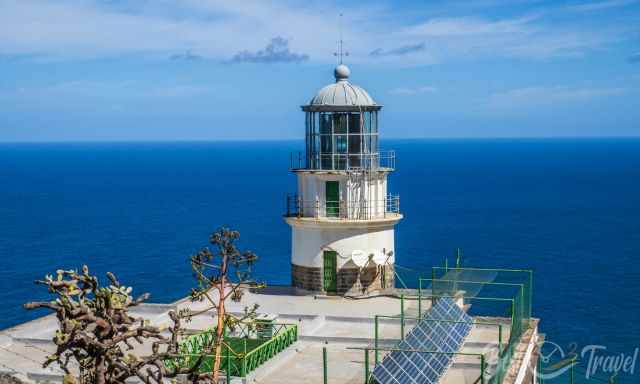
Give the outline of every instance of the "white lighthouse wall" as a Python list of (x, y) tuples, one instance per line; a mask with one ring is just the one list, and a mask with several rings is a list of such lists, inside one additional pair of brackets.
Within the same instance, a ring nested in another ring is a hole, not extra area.
[(356, 218), (361, 214), (361, 210), (366, 209), (368, 218), (384, 217), (387, 193), (387, 173), (373, 173), (371, 177), (360, 179), (341, 174), (298, 173), (298, 195), (301, 200), (302, 216), (326, 217), (326, 185), (326, 181), (339, 181), (339, 198), (341, 202), (340, 209), (340, 216)]
[[(394, 252), (394, 227), (369, 229), (365, 228), (346, 228), (342, 227), (328, 228), (309, 228), (292, 226), (292, 264), (308, 267), (321, 268), (323, 260), (323, 251), (328, 250), (336, 251), (338, 255), (337, 267), (356, 267), (351, 260), (353, 250), (359, 250), (368, 255), (375, 252)], [(394, 256), (389, 261), (393, 263)]]

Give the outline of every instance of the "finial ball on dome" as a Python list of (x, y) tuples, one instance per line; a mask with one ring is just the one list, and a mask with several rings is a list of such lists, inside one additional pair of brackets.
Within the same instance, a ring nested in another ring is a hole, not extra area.
[(335, 68), (334, 73), (335, 77), (337, 81), (349, 79), (348, 78), (350, 75), (350, 70), (347, 66), (343, 64), (340, 64)]

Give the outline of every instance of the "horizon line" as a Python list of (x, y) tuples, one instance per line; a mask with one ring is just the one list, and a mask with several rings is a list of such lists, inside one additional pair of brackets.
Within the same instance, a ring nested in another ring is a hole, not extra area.
[[(178, 138), (174, 139), (79, 139), (57, 140), (0, 140), (0, 145), (5, 144), (75, 144), (90, 143), (202, 143), (225, 142), (279, 142), (304, 141), (304, 138), (280, 138), (276, 139), (264, 138), (235, 138), (227, 139), (223, 138), (193, 139), (182, 139)], [(381, 137), (381, 140), (398, 140), (405, 141), (414, 140), (418, 141), (435, 140), (546, 140), (579, 139), (591, 140), (598, 139), (640, 139), (640, 135), (582, 135), (580, 136), (562, 135), (556, 136), (480, 136), (476, 137), (472, 136), (442, 136), (388, 137)]]

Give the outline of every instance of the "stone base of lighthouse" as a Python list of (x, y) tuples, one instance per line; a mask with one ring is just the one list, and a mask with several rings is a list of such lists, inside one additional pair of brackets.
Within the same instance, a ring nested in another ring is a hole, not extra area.
[[(399, 214), (394, 214), (384, 218), (366, 221), (287, 217), (286, 221), (292, 228), (292, 244), (291, 273), (293, 286), (308, 291), (342, 295), (362, 295), (394, 287), (395, 276), (394, 271), (394, 226), (403, 217)], [(392, 255), (386, 258), (384, 263), (380, 265), (371, 260), (363, 267), (358, 267), (352, 259), (353, 251), (359, 251), (367, 255), (379, 254)], [(334, 282), (328, 289), (327, 277)], [(333, 262), (326, 263), (328, 256), (333, 258)]]
[[(374, 266), (363, 268), (342, 268), (337, 271), (337, 281), (336, 294), (341, 295), (361, 295), (394, 287), (394, 265), (380, 266)], [(299, 266), (292, 263), (291, 267), (292, 275), (292, 285), (303, 290), (317, 292), (324, 292), (323, 285), (323, 268)]]

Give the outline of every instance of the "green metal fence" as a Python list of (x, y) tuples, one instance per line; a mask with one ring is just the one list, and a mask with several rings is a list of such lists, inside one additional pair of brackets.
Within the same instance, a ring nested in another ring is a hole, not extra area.
[[(271, 337), (260, 337), (260, 332), (252, 332), (250, 327), (242, 325), (232, 333), (227, 331), (224, 337), (221, 348), (220, 370), (225, 372), (227, 377), (234, 376), (243, 377), (298, 340), (297, 324), (272, 323), (273, 332)], [(192, 367), (199, 363), (198, 372), (213, 372), (215, 361), (215, 351), (211, 353), (204, 353), (208, 350), (212, 350), (215, 343), (216, 330), (212, 329), (188, 337), (180, 345), (179, 358), (170, 360), (165, 362), (169, 369), (173, 369), (177, 367)]]
[[(465, 304), (470, 304), (474, 307), (484, 308), (486, 312), (475, 315), (506, 319), (504, 323), (475, 321), (476, 324), (492, 324), (500, 328), (497, 343), (497, 358), (489, 363), (486, 356), (482, 356), (481, 372), (477, 382), (492, 384), (501, 383), (507, 373), (523, 333), (530, 327), (530, 320), (532, 313), (532, 298), (533, 272), (529, 270), (502, 269), (462, 268), (458, 262), (455, 267), (449, 267), (446, 262), (444, 267), (435, 267), (428, 273), (413, 270), (396, 265), (396, 270), (401, 272), (404, 278), (397, 274), (397, 281), (405, 288), (417, 289), (417, 295), (405, 294), (400, 295), (400, 316), (395, 317), (399, 319), (400, 339), (404, 336), (406, 320), (423, 320), (424, 311), (441, 297), (449, 297), (455, 299), (463, 299)], [(389, 316), (375, 316), (374, 346), (370, 349), (374, 352), (374, 368), (379, 361), (379, 351), (385, 349), (380, 345), (378, 324), (380, 320)], [(405, 301), (417, 300), (418, 316), (413, 318), (405, 316)]]
[[(380, 351), (390, 351), (390, 348), (381, 346), (381, 340), (384, 340), (380, 335), (380, 324), (381, 320), (388, 320), (397, 321), (400, 332), (397, 336), (399, 341), (404, 338), (405, 327), (406, 321), (416, 321), (414, 322), (424, 321), (436, 323), (465, 323), (462, 321), (448, 320), (406, 316), (401, 312), (401, 316), (376, 315), (374, 318), (374, 344), (373, 348), (365, 348), (366, 351), (373, 352), (374, 356), (374, 367), (381, 361), (380, 356)], [(507, 344), (506, 338), (508, 325), (497, 322), (483, 321), (473, 321), (472, 324), (478, 326), (496, 327), (497, 333), (495, 342), (497, 346), (497, 356), (499, 357), (506, 350)], [(485, 382), (489, 375), (488, 369), (490, 359), (486, 356), (482, 354), (482, 358), (478, 360), (481, 364), (478, 377), (477, 382)], [(449, 353), (454, 355), (469, 356), (481, 356), (481, 354), (473, 353)], [(416, 353), (431, 353), (435, 354), (439, 353), (443, 354), (445, 352), (433, 351), (412, 351)], [(368, 361), (369, 357), (365, 355), (365, 360)], [(400, 304), (404, 305), (404, 297)], [(405, 352), (413, 352), (406, 349)], [(396, 338), (392, 336), (392, 340)], [(397, 348), (392, 350), (398, 350)]]
[[(375, 381), (372, 376), (373, 369), (378, 363), (376, 362), (372, 368), (370, 362), (371, 361), (370, 354), (372, 353), (377, 354), (381, 352), (394, 352), (430, 354), (457, 356), (462, 356), (477, 359), (479, 365), (477, 378), (472, 382), (475, 384), (487, 384), (486, 377), (488, 376), (486, 371), (488, 367), (485, 356), (480, 353), (445, 352), (429, 350), (409, 349), (393, 347), (379, 347), (375, 348), (361, 347), (349, 347), (346, 349), (357, 350), (362, 350), (364, 353), (364, 384), (373, 384)], [(327, 377), (325, 372), (325, 378)], [(325, 379), (325, 384), (327, 380)]]
[(512, 269), (453, 267), (432, 267), (431, 278), (442, 280), (449, 280), (468, 281), (487, 284), (490, 283), (513, 283), (522, 284), (523, 288), (522, 296), (521, 296), (523, 308), (523, 316), (528, 317), (532, 317), (533, 283), (533, 271), (524, 269)]
[[(512, 320), (513, 328), (511, 331), (511, 337), (519, 338), (524, 331), (528, 329), (529, 323), (530, 304), (527, 299), (526, 287), (525, 283), (482, 282), (466, 281), (468, 280), (433, 279), (419, 278), (419, 286), (422, 287), (426, 283), (430, 284), (431, 299), (446, 296), (455, 297), (459, 294), (466, 301), (489, 299), (505, 299), (512, 300), (512, 306), (508, 308), (508, 314)], [(491, 287), (489, 294), (490, 297), (478, 296), (477, 292)], [(422, 288), (420, 288), (418, 301), (420, 308), (422, 305)], [(469, 294), (470, 290), (476, 293), (473, 295)], [(488, 313), (485, 315), (496, 315), (496, 313), (492, 314)], [(421, 314), (421, 307), (419, 311)]]
[[(372, 383), (371, 372), (381, 360), (380, 353), (400, 349), (388, 347), (387, 343), (395, 341), (381, 338), (380, 324), (384, 320), (395, 320), (397, 325), (397, 332), (391, 337), (398, 343), (412, 324), (418, 321), (442, 321), (423, 318), (424, 311), (440, 297), (449, 297), (455, 299), (463, 299), (465, 304), (471, 304), (471, 314), (475, 319), (479, 316), (502, 318), (504, 322), (474, 321), (474, 324), (496, 325), (499, 329), (497, 355), (497, 359), (485, 354), (477, 354), (481, 361), (478, 377), (474, 383), (498, 384), (502, 383), (508, 372), (517, 348), (524, 334), (531, 326), (533, 291), (533, 271), (524, 269), (506, 269), (472, 268), (461, 267), (459, 262), (452, 268), (445, 262), (445, 267), (435, 267), (428, 271), (420, 271), (396, 265), (395, 270), (397, 283), (404, 293), (399, 295), (400, 316), (375, 315), (374, 320), (375, 325), (373, 346), (366, 348), (354, 348), (365, 350), (365, 383)], [(553, 384), (575, 384), (581, 382), (578, 376), (585, 376), (586, 372), (577, 358), (571, 361), (570, 369), (553, 379), (543, 380), (548, 369), (539, 357), (535, 382)], [(588, 382), (612, 384), (620, 381), (616, 375), (591, 375)], [(406, 316), (407, 302), (417, 301), (417, 317)], [(438, 351), (419, 351), (401, 350), (408, 353), (443, 353)], [(373, 357), (368, 356), (373, 352)]]
[[(510, 365), (519, 338), (514, 336), (514, 332), (519, 332), (517, 316), (510, 315), (506, 317), (497, 316), (505, 319), (505, 323), (494, 321), (473, 321), (472, 324), (490, 326), (494, 326), (499, 330), (496, 339), (496, 358), (490, 359), (484, 355), (485, 365), (482, 370), (482, 380), (477, 380), (487, 383), (501, 383)], [(374, 353), (374, 367), (380, 360), (377, 351), (385, 349), (381, 346), (380, 327), (380, 319), (396, 319), (398, 324), (398, 341), (402, 339), (407, 328), (405, 323), (409, 320), (420, 321), (450, 322), (456, 321), (424, 318), (422, 314), (418, 317), (412, 317), (404, 315), (406, 302), (414, 300), (420, 301), (426, 298), (430, 302), (439, 298), (447, 297), (455, 299), (459, 296), (445, 295), (434, 296), (429, 292), (415, 296), (404, 294), (400, 296), (400, 316), (390, 316), (378, 315), (374, 316), (374, 345), (371, 349)], [(518, 313), (520, 310), (514, 298), (502, 297), (465, 297), (465, 303), (491, 303), (501, 308), (497, 313)], [(489, 362), (493, 366), (489, 368)]]
[[(510, 336), (505, 350), (501, 352), (492, 378), (490, 383), (501, 383), (510, 366), (518, 344), (523, 334), (529, 329), (532, 312), (533, 284), (533, 274), (532, 270), (508, 269), (469, 268), (444, 266), (432, 268), (431, 289), (432, 294), (436, 297), (442, 293), (451, 294), (463, 291), (465, 301), (492, 300), (501, 300), (510, 303), (509, 315), (511, 322)], [(430, 279), (421, 279), (425, 281)]]

